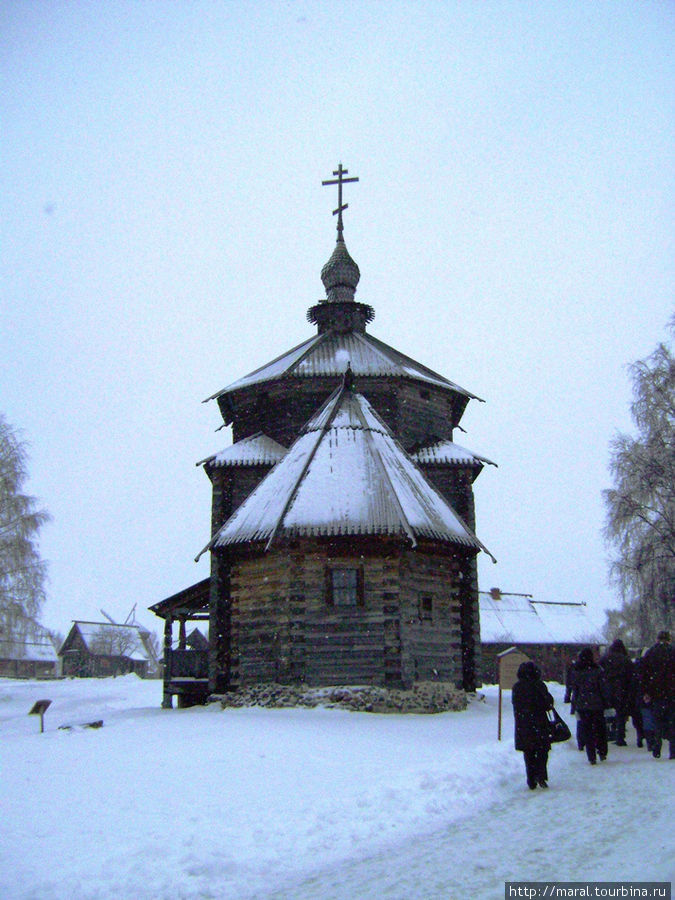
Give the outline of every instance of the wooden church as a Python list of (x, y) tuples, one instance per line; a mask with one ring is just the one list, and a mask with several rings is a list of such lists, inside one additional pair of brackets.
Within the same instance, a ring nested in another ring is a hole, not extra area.
[[(316, 685), (365, 684), (405, 687), (418, 680), (441, 680), (474, 690), (480, 666), (479, 614), (476, 554), (485, 549), (475, 535), (473, 482), (488, 460), (454, 444), (454, 433), (473, 394), (375, 338), (366, 329), (375, 316), (372, 307), (354, 299), (361, 272), (346, 248), (343, 226), (343, 184), (355, 181), (341, 165), (327, 183), (338, 187), (337, 243), (321, 274), (326, 296), (306, 313), (317, 332), (308, 339), (213, 395), (225, 424), (232, 426), (233, 445), (201, 462), (212, 485), (212, 510), (209, 578), (151, 607), (164, 621), (164, 706), (177, 694), (180, 705), (203, 701), (208, 695), (262, 682)], [(196, 651), (187, 645), (187, 622), (209, 618), (209, 650)]]

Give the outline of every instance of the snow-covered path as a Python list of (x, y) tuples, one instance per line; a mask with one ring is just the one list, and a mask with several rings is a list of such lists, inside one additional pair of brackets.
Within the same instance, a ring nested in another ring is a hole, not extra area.
[[(644, 749), (611, 747), (608, 762), (591, 768), (572, 742), (554, 747), (549, 764), (550, 790), (527, 791), (522, 756), (513, 750), (510, 696), (505, 696), (503, 741), (496, 740), (497, 690), (491, 686), (465, 712), (434, 715), (375, 715), (326, 709), (222, 710), (216, 705), (185, 710), (160, 710), (161, 684), (128, 678), (25, 683), (0, 679), (0, 897), (4, 900), (251, 900), (373, 900), (380, 897), (420, 900), (503, 897), (505, 880), (671, 880), (675, 867), (675, 830), (672, 825), (675, 767), (666, 757), (656, 762)], [(35, 718), (26, 715), (36, 698), (52, 698), (43, 735)], [(78, 724), (103, 718), (104, 728), (59, 730), (62, 723)], [(561, 685), (549, 685), (563, 714)]]
[(530, 792), (521, 779), (508, 799), (478, 811), (444, 829), (343, 866), (322, 871), (305, 880), (263, 895), (271, 900), (315, 900), (320, 897), (335, 900), (374, 900), (378, 898), (440, 900), (502, 897), (505, 881), (672, 881), (675, 870), (675, 851), (673, 811), (675, 764), (650, 759), (644, 749), (611, 747), (608, 761), (592, 769), (582, 753), (560, 761), (560, 749), (555, 748), (550, 772), (551, 788)]

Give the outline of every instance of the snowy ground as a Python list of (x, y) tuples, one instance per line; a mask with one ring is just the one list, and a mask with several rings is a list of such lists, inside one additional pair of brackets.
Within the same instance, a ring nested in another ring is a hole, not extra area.
[[(497, 691), (493, 686), (465, 712), (422, 716), (378, 715), (331, 710), (222, 710), (216, 706), (186, 710), (160, 710), (161, 684), (129, 676), (117, 679), (22, 682), (0, 679), (0, 800), (2, 815), (0, 850), (0, 894), (2, 898), (153, 900), (192, 898), (424, 898), (503, 898), (505, 880), (671, 880), (675, 869), (675, 831), (672, 827), (675, 764), (637, 749), (632, 730), (629, 748), (611, 746), (608, 762), (591, 768), (572, 742), (553, 748), (549, 764), (550, 790), (528, 791), (521, 754), (513, 750), (510, 693), (505, 693), (503, 741), (497, 742)], [(52, 698), (41, 735), (38, 718), (26, 716), (35, 699)], [(103, 718), (103, 729), (58, 730), (59, 724), (78, 724)], [(563, 714), (560, 685), (549, 685)]]

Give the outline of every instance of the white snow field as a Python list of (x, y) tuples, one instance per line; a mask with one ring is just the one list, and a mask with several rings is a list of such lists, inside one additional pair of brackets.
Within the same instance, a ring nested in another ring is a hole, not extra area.
[[(160, 710), (161, 683), (128, 676), (116, 679), (37, 682), (0, 679), (0, 835), (0, 897), (45, 900), (153, 900), (199, 898), (450, 898), (502, 898), (505, 880), (612, 881), (671, 881), (675, 867), (675, 831), (672, 818), (675, 766), (665, 755), (658, 761), (636, 746), (632, 728), (626, 749), (611, 745), (608, 762), (591, 767), (572, 741), (554, 747), (549, 762), (550, 790), (526, 789), (522, 756), (513, 749), (510, 691), (504, 694), (503, 740), (497, 741), (497, 689), (491, 685), (466, 711), (429, 715), (381, 715), (329, 709), (220, 709), (219, 705), (182, 710)], [(38, 718), (26, 715), (35, 700), (52, 699), (41, 735)], [(561, 685), (549, 685), (564, 716)], [(100, 718), (105, 722), (99, 730), (79, 727)]]

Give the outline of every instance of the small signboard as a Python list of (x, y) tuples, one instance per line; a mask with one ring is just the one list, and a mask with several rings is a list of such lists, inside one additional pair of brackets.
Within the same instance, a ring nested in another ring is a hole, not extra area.
[(528, 661), (529, 657), (514, 646), (496, 655), (498, 659), (498, 680), (500, 688), (503, 690), (511, 689), (517, 681), (517, 672), (520, 665), (524, 662)]
[(28, 715), (40, 715), (41, 734), (44, 732), (44, 714), (50, 705), (52, 701), (48, 699), (43, 699), (35, 702)]
[(514, 646), (497, 654), (498, 666), (499, 699), (498, 712), (498, 740), (501, 740), (502, 704), (502, 691), (512, 689), (517, 680), (517, 673), (518, 669), (523, 662), (529, 661), (529, 657)]

